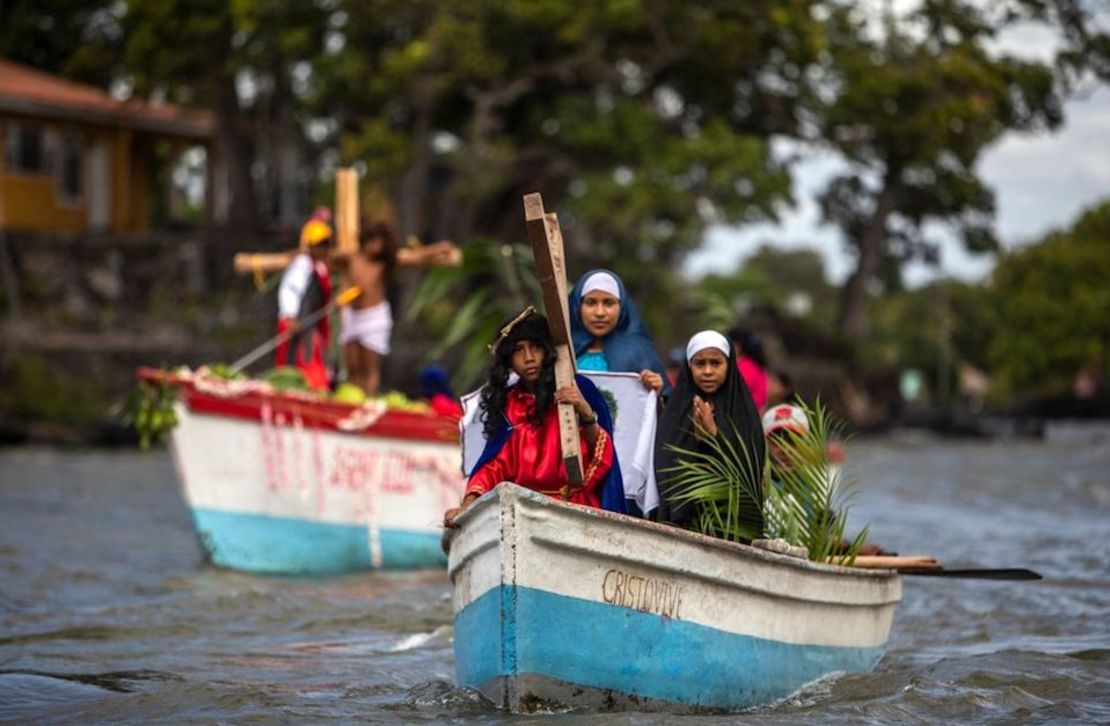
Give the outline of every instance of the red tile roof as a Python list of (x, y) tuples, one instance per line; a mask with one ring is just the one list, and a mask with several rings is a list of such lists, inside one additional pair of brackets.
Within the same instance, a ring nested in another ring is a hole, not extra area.
[(117, 126), (128, 125), (142, 130), (203, 141), (212, 137), (214, 128), (213, 114), (206, 110), (188, 109), (171, 104), (152, 104), (137, 100), (125, 101), (117, 100), (99, 88), (74, 82), (29, 66), (0, 58), (0, 110), (23, 114)]

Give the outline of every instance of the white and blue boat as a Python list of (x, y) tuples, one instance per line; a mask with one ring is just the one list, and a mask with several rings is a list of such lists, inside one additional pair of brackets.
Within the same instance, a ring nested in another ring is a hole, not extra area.
[(168, 374), (144, 368), (139, 378), (171, 384), (178, 389), (177, 424), (172, 433), (169, 449), (205, 556), (216, 565), (247, 571), (280, 574), (326, 574), (365, 569), (443, 567), (447, 563), (440, 544), (443, 511), (459, 502), (465, 482), (460, 471), (458, 423), (428, 414), (393, 410), (381, 405), (356, 406), (324, 400), (305, 394), (276, 392), (258, 381), (226, 382), (187, 373)]
[(775, 701), (832, 674), (870, 671), (880, 660), (901, 594), (901, 577), (891, 570), (861, 570), (814, 563), (649, 522), (557, 501), (505, 482), (462, 513), (450, 551), (449, 572), (454, 588), (454, 642), (458, 685), (476, 689), (502, 708), (519, 713), (556, 709), (697, 711), (702, 709), (736, 711)]

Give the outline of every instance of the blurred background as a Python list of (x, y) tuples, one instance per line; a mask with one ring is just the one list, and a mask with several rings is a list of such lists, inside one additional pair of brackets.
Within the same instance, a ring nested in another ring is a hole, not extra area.
[(383, 385), (413, 393), (420, 364), (442, 361), (459, 391), (479, 381), (489, 332), (503, 314), (536, 299), (520, 196), (538, 190), (563, 223), (571, 279), (596, 266), (622, 274), (664, 358), (699, 328), (746, 328), (760, 342), (765, 363), (807, 400), (819, 395), (857, 429), (912, 424), (974, 434), (1037, 427), (1044, 417), (1110, 414), (1110, 151), (1105, 130), (1110, 119), (1110, 14), (1106, 3), (1056, 0), (830, 2), (814, 0), (673, 2), (669, 0), (373, 1), (3, 0), (0, 17), (0, 439), (96, 442), (118, 436), (111, 414), (130, 390), (136, 365), (193, 365), (232, 360), (272, 335), (277, 281), (235, 276), (230, 259), (239, 251), (289, 250), (314, 206), (335, 204), (334, 170), (356, 167), (363, 215), (392, 222), (406, 238), (455, 240), (467, 254), (464, 266), (400, 276), (398, 326)]

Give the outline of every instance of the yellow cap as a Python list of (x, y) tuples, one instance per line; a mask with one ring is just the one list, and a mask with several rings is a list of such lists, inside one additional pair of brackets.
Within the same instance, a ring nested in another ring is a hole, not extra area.
[(310, 219), (304, 226), (301, 231), (300, 240), (301, 244), (307, 246), (314, 246), (328, 240), (332, 235), (331, 228), (325, 223), (316, 219)]

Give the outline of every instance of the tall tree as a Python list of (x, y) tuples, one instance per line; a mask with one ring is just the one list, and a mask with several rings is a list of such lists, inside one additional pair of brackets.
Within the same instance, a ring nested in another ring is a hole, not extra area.
[(1091, 367), (1105, 380), (1110, 380), (1110, 269), (1110, 204), (1110, 200), (1089, 210), (1069, 229), (1048, 235), (1039, 242), (1017, 250), (1002, 258), (992, 276), (991, 287), (998, 314), (998, 326), (991, 349), (991, 359), (1001, 393), (1037, 392), (1041, 393), (1067, 390), (1081, 370)]
[[(866, 297), (869, 286), (882, 281), (897, 286), (899, 265), (912, 258), (936, 260), (937, 245), (926, 233), (927, 222), (944, 222), (973, 253), (995, 250), (998, 244), (993, 229), (994, 197), (974, 168), (983, 151), (1007, 132), (1055, 128), (1061, 123), (1063, 88), (1050, 65), (991, 53), (987, 42), (1018, 15), (989, 17), (971, 4), (949, 0), (927, 0), (909, 17), (897, 21), (889, 14), (878, 29), (857, 13), (838, 16), (832, 34), (830, 87), (836, 93), (822, 110), (822, 138), (851, 162), (850, 170), (832, 180), (820, 198), (825, 219), (838, 225), (857, 257), (856, 267), (844, 285), (839, 318), (841, 333), (859, 341), (868, 333)], [(1020, 2), (1008, 9), (1017, 14)]]
[(662, 288), (684, 254), (699, 244), (708, 223), (739, 223), (771, 217), (790, 194), (787, 163), (770, 152), (769, 135), (795, 132), (809, 90), (809, 70), (817, 63), (825, 31), (810, 10), (820, 3), (777, 0), (755, 3), (603, 0), (585, 4), (555, 0), (452, 2), (378, 0), (344, 3), (343, 49), (318, 67), (328, 86), (323, 96), (339, 101), (329, 109), (345, 131), (344, 156), (366, 159), (370, 178), (395, 189), (404, 230), (465, 239), (478, 233), (509, 241), (524, 234), (519, 200), (524, 192), (541, 191), (549, 207), (559, 210), (574, 274), (599, 263), (617, 268), (635, 292)]
[(113, 1), (105, 0), (5, 0), (0, 6), (0, 57), (21, 62), (54, 73), (62, 74), (84, 82), (106, 87), (112, 79), (120, 57), (113, 47), (119, 39), (118, 25)]
[(259, 189), (273, 190), (256, 183), (256, 175), (265, 181), (275, 172), (276, 156), (266, 152), (284, 143), (299, 143), (303, 135), (294, 115), (297, 96), (292, 83), (299, 66), (306, 67), (322, 47), (329, 13), (316, 3), (300, 3), (293, 0), (242, 0), (230, 3), (213, 0), (128, 0), (121, 22), (125, 41), (125, 71), (140, 96), (159, 92), (182, 104), (211, 106), (215, 112), (219, 147), (226, 161), (230, 182), (229, 226), (249, 233), (259, 231), (267, 217), (259, 200)]

